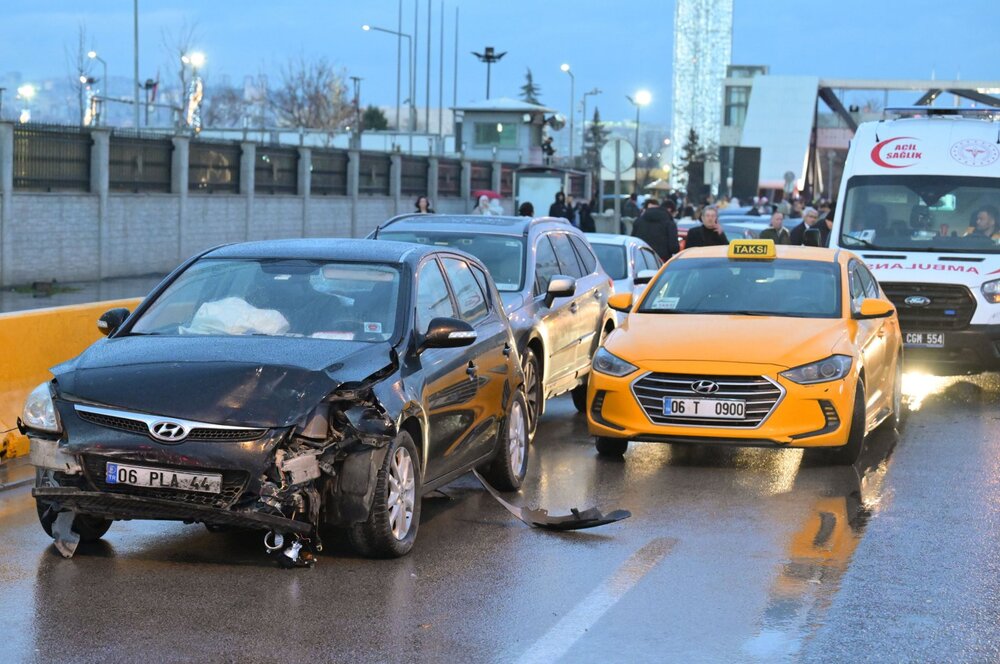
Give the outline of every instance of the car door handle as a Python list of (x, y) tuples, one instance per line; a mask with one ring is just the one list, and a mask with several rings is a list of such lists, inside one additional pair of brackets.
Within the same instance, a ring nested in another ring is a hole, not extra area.
[(880, 338), (884, 338), (886, 333), (884, 327), (885, 326), (880, 326), (877, 332), (877, 336)]
[(512, 348), (509, 343), (504, 343), (503, 353), (505, 357), (510, 357), (510, 356), (512, 352)]
[(569, 310), (570, 308), (571, 313), (575, 314), (578, 312), (579, 308), (578, 304), (576, 302), (572, 302), (570, 305)]
[(593, 293), (594, 297), (599, 300), (602, 298), (602, 294), (600, 290), (595, 290)]
[(470, 379), (474, 379), (477, 375), (477, 368), (475, 364), (471, 361), (470, 361), (466, 370), (466, 372)]

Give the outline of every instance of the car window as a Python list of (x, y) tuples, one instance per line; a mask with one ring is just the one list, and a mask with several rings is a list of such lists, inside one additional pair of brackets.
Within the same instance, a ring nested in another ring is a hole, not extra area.
[(488, 316), (488, 308), (485, 294), (473, 274), (468, 264), (464, 261), (452, 258), (444, 258), (442, 261), (456, 297), (460, 317), (467, 322), (474, 325)]
[(628, 275), (626, 261), (626, 250), (624, 245), (596, 243), (592, 245), (598, 256), (602, 267), (612, 280), (626, 279)]
[(585, 240), (575, 235), (568, 235), (570, 240), (577, 253), (580, 264), (583, 266), (585, 274), (591, 274), (596, 270), (597, 264), (597, 260), (591, 247)]
[(425, 334), (431, 320), (438, 317), (456, 317), (456, 312), (449, 293), (447, 285), (436, 260), (428, 260), (420, 267), (417, 278), (417, 331)]
[(651, 250), (644, 248), (640, 248), (640, 263), (636, 267), (637, 271), (646, 270), (658, 270), (661, 264), (659, 257), (654, 254)]
[(536, 289), (536, 293), (545, 293), (548, 287), (548, 283), (552, 277), (560, 273), (560, 268), (553, 248), (548, 237), (544, 235), (539, 238), (536, 249), (535, 285)]
[(863, 283), (856, 265), (852, 263), (849, 267), (849, 284), (852, 307), (852, 312), (857, 313), (860, 309), (861, 301), (866, 297)]
[(879, 298), (879, 289), (874, 278), (865, 266), (861, 263), (857, 264), (857, 268), (867, 298)]
[(560, 267), (561, 274), (575, 278), (579, 278), (585, 275), (569, 240), (568, 235), (561, 233), (551, 233), (548, 237), (552, 242)]
[(380, 239), (419, 243), (439, 248), (452, 248), (471, 254), (484, 264), (492, 277), (497, 290), (504, 292), (516, 292), (521, 290), (524, 279), (524, 259), (525, 247), (523, 238), (504, 235), (494, 235), (473, 230), (439, 231), (414, 230), (410, 231), (394, 231), (390, 229), (379, 233)]
[(486, 296), (487, 302), (490, 306), (493, 302), (493, 298), (492, 291), (489, 285), (489, 281), (484, 271), (483, 271), (475, 265), (470, 265), (473, 275)]

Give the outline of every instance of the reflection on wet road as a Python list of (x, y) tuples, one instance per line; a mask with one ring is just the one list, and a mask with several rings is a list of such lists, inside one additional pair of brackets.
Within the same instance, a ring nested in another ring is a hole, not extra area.
[(803, 451), (634, 445), (623, 462), (597, 459), (581, 419), (566, 398), (554, 401), (539, 430), (524, 491), (511, 499), (560, 514), (571, 508), (631, 509), (632, 519), (586, 532), (554, 533), (530, 529), (512, 517), (469, 476), (426, 498), (417, 546), (409, 557), (393, 562), (353, 558), (343, 547), (329, 546), (313, 570), (279, 571), (264, 554), (257, 534), (210, 534), (200, 527), (146, 522), (116, 522), (105, 541), (63, 561), (37, 525), (32, 500), (24, 488), (0, 494), (0, 601), (4, 607), (5, 659), (77, 661), (126, 660), (517, 661), (798, 661), (920, 660), (997, 661), (1000, 657), (1000, 440), (1000, 382), (996, 377), (946, 380), (908, 377), (907, 395), (913, 406), (901, 435), (877, 433), (856, 468), (829, 467)]

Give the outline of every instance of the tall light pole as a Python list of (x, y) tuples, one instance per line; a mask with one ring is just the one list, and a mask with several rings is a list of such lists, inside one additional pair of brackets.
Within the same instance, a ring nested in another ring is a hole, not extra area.
[(651, 93), (646, 90), (640, 90), (636, 92), (634, 97), (626, 95), (627, 100), (636, 107), (635, 152), (639, 154), (639, 139), (640, 113), (641, 107), (648, 105), (651, 101)]
[(399, 0), (398, 5), (397, 50), (397, 66), (396, 89), (396, 113), (395, 124), (397, 133), (401, 130), (400, 116), (401, 108), (401, 73), (402, 51), (402, 23), (403, 1)]
[(413, 47), (412, 36), (409, 34), (366, 24), (361, 27), (365, 31), (376, 31), (394, 35), (398, 38), (405, 38), (407, 41), (407, 48), (409, 55), (409, 102), (410, 108), (409, 127), (411, 134), (416, 130), (415, 121), (416, 114), (413, 69), (414, 62), (413, 59), (414, 52)]
[(19, 117), (19, 122), (24, 123), (29, 122), (31, 117), (30, 104), (37, 91), (36, 87), (30, 83), (28, 84), (23, 84), (17, 88), (17, 98), (23, 100), (24, 104)]
[(568, 63), (563, 63), (559, 69), (569, 75), (571, 82), (571, 87), (569, 111), (570, 128), (569, 143), (569, 157), (571, 167), (574, 157), (574, 141), (575, 125), (574, 121), (575, 113), (575, 77)]
[(139, 76), (139, 39), (138, 6), (138, 0), (134, 0), (133, 5), (134, 61), (134, 84), (133, 88), (134, 92), (134, 126), (138, 131), (140, 120), (140, 104), (139, 91), (140, 87)]
[(506, 52), (496, 53), (494, 47), (490, 46), (486, 46), (483, 53), (472, 52), (479, 60), (487, 65), (487, 76), (486, 95), (487, 101), (490, 97), (491, 65), (500, 61), (506, 54)]
[[(103, 78), (101, 79), (103, 84), (102, 94), (101, 96), (106, 99), (108, 98), (108, 86), (109, 86), (106, 61), (98, 55), (96, 51), (92, 50), (88, 52), (88, 57), (91, 59), (95, 59), (102, 64), (103, 72)], [(98, 124), (101, 125), (106, 124), (106, 120), (103, 116), (103, 111), (98, 116)]]
[(595, 87), (590, 92), (585, 92), (582, 96), (582, 134), (583, 138), (581, 142), (585, 143), (586, 138), (587, 118), (587, 96), (595, 96), (601, 94), (601, 90)]

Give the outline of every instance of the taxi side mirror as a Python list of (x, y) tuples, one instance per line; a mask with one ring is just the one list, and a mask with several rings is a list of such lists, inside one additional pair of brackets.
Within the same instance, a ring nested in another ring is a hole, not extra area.
[(631, 293), (619, 293), (608, 298), (608, 306), (613, 310), (620, 312), (627, 313), (632, 309), (633, 297)]
[(854, 316), (855, 319), (873, 319), (890, 317), (895, 313), (895, 309), (892, 303), (886, 300), (878, 298), (865, 298), (861, 303), (859, 310)]
[(641, 285), (649, 283), (657, 274), (657, 270), (646, 269), (647, 270), (640, 270), (632, 282), (636, 285)]

